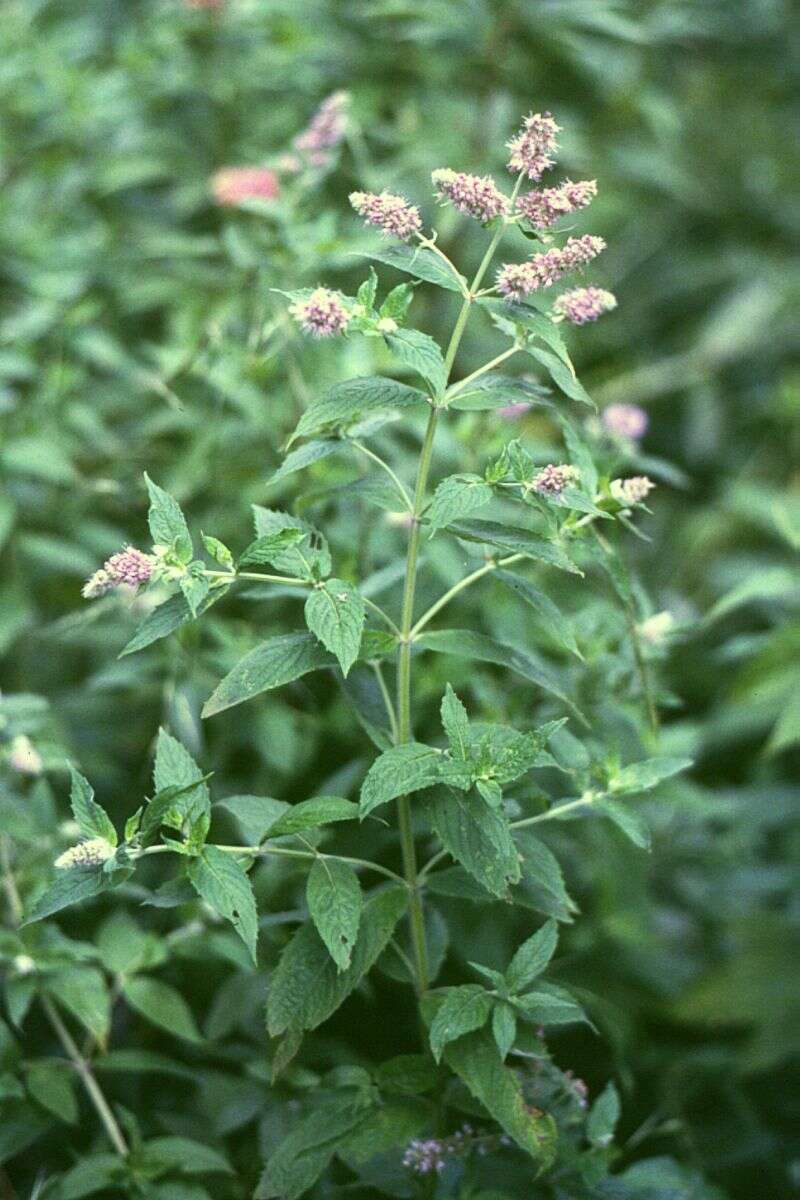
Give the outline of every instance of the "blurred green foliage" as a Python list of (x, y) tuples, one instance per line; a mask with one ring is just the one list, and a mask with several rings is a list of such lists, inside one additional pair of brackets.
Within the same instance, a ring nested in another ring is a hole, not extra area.
[[(551, 108), (564, 128), (562, 164), (568, 174), (599, 178), (591, 228), (610, 243), (599, 276), (619, 296), (618, 312), (573, 340), (580, 377), (598, 403), (641, 403), (652, 419), (637, 466), (660, 478), (646, 543), (629, 549), (654, 606), (678, 619), (662, 664), (670, 694), (660, 750), (695, 759), (694, 773), (646, 803), (655, 834), (649, 856), (603, 826), (570, 824), (550, 837), (583, 915), (566, 937), (569, 981), (603, 998), (602, 1039), (572, 1030), (557, 1039), (558, 1056), (598, 1090), (612, 1073), (622, 1082), (624, 1163), (668, 1153), (687, 1165), (670, 1196), (692, 1197), (696, 1169), (734, 1198), (789, 1197), (800, 1173), (797, 974), (800, 723), (800, 377), (796, 364), (800, 211), (792, 134), (798, 74), (788, 2), (671, 0), (233, 0), (208, 11), (173, 0), (6, 0), (0, 66), (0, 540), (0, 640), (3, 692), (46, 696), (50, 712), (23, 712), (0, 733), (30, 732), (55, 773), (20, 788), (41, 821), (43, 858), (51, 860), (65, 806), (64, 757), (77, 761), (117, 816), (145, 789), (158, 725), (166, 723), (215, 777), (218, 794), (251, 793), (294, 799), (349, 784), (368, 760), (364, 736), (335, 690), (303, 683), (201, 727), (199, 709), (219, 677), (252, 642), (252, 627), (291, 629), (288, 600), (232, 605), (177, 641), (116, 661), (142, 613), (80, 602), (81, 580), (124, 542), (141, 540), (146, 514), (143, 468), (179, 497), (193, 523), (242, 548), (247, 504), (293, 502), (292, 483), (266, 488), (286, 437), (316, 384), (386, 365), (359, 344), (302, 351), (273, 290), (326, 282), (352, 291), (364, 267), (351, 253), (373, 243), (345, 203), (352, 188), (398, 188), (431, 211), (431, 168), (501, 169), (504, 139), (528, 109)], [(167, 982), (179, 983), (216, 1048), (211, 1062), (152, 1029), (137, 1035), (140, 1053), (170, 1053), (164, 1076), (131, 1073), (111, 1049), (103, 1078), (115, 1100), (149, 1119), (148, 1136), (195, 1133), (199, 1124), (241, 1159), (259, 1121), (262, 1149), (286, 1115), (271, 1095), (262, 1061), (261, 995), (218, 930), (199, 940), (191, 923), (174, 934)], [(323, 97), (339, 87), (352, 92), (355, 121), (337, 165), (311, 194), (286, 183), (283, 205), (224, 209), (213, 202), (208, 179), (221, 166), (275, 163)], [(51, 1122), (54, 1081), (30, 1079), (28, 1100), (9, 1095), (0, 1146), (20, 1195), (94, 1146), (91, 1127)], [(377, 510), (367, 519), (306, 488), (303, 511), (319, 512), (363, 579), (404, 536)], [(499, 449), (508, 432), (478, 413), (464, 418), (446, 448), (455, 469), (476, 470), (472, 445)], [(592, 698), (605, 729), (625, 745), (625, 719), (603, 708), (603, 633), (584, 610), (579, 633), (593, 649)], [(520, 626), (520, 609), (495, 585), (470, 599), (474, 621), (499, 636)], [(485, 709), (512, 720), (525, 712), (526, 696), (469, 667), (469, 684)], [(451, 907), (474, 958), (501, 960), (509, 932)], [(414, 323), (443, 333), (454, 317), (448, 298), (420, 288)], [(413, 1030), (387, 1028), (370, 1014), (367, 1035), (385, 1056), (413, 1044)], [(422, 707), (433, 721), (446, 677), (437, 662), (419, 680)], [(445, 212), (442, 244), (469, 260), (474, 232)], [(475, 326), (459, 360), (463, 375), (488, 357), (489, 331)], [(353, 480), (353, 469), (332, 460), (312, 469), (320, 491)], [(555, 434), (531, 415), (518, 428), (543, 449)], [(40, 1053), (53, 1053), (46, 1026), (33, 1022), (25, 1038)], [(67, 926), (76, 937), (93, 937), (97, 919), (74, 915)], [(1, 815), (10, 820), (12, 783), (3, 783)], [(407, 470), (414, 446), (399, 444), (396, 465)], [(456, 565), (444, 556), (434, 569), (449, 583)], [(2, 1035), (3, 1070), (19, 1051)], [(159, 913), (143, 922), (165, 933), (172, 923)], [(390, 985), (372, 999), (391, 1013)]]

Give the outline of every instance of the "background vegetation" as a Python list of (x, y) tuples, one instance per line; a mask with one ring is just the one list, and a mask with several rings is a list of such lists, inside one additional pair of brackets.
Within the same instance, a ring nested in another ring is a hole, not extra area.
[[(167, 725), (213, 776), (216, 796), (251, 793), (292, 800), (354, 785), (370, 758), (360, 726), (332, 684), (298, 684), (201, 726), (198, 710), (220, 676), (252, 642), (252, 620), (277, 631), (292, 627), (285, 599), (229, 606), (195, 632), (117, 661), (141, 614), (112, 601), (87, 608), (79, 598), (82, 579), (125, 541), (142, 541), (147, 505), (143, 469), (178, 496), (194, 524), (242, 547), (247, 504), (294, 501), (290, 483), (266, 489), (282, 443), (316, 384), (382, 366), (362, 344), (301, 350), (271, 289), (329, 283), (352, 292), (364, 269), (351, 253), (370, 241), (345, 201), (351, 189), (393, 187), (428, 205), (432, 167), (500, 168), (504, 142), (522, 112), (549, 107), (563, 124), (566, 172), (599, 179), (592, 229), (609, 241), (601, 281), (618, 295), (619, 310), (572, 341), (581, 378), (598, 403), (641, 403), (652, 419), (638, 464), (660, 480), (644, 542), (629, 550), (656, 611), (669, 608), (678, 622), (663, 652), (669, 699), (661, 749), (694, 759), (695, 769), (647, 804), (655, 836), (649, 855), (610, 829), (571, 824), (552, 838), (582, 917), (564, 936), (570, 982), (602, 997), (602, 1038), (582, 1031), (558, 1035), (558, 1058), (597, 1091), (613, 1074), (623, 1095), (623, 1161), (670, 1153), (687, 1167), (673, 1195), (691, 1197), (695, 1168), (730, 1197), (789, 1196), (800, 1172), (800, 1009), (796, 1003), (800, 619), (800, 377), (797, 372), (797, 207), (790, 4), (774, 0), (608, 2), (601, 0), (231, 0), (217, 7), (166, 0), (6, 0), (0, 78), (0, 536), (3, 545), (0, 602), (4, 736), (30, 733), (53, 771), (34, 781), (8, 770), (0, 792), (0, 822), (50, 860), (65, 844), (67, 757), (79, 765), (114, 816), (129, 815), (147, 788), (157, 727)], [(263, 1060), (263, 976), (243, 975), (222, 932), (133, 905), (141, 928), (165, 933), (169, 953), (158, 977), (179, 985), (214, 1053), (172, 1037), (119, 1006), (104, 1080), (112, 1097), (148, 1122), (147, 1135), (203, 1130), (242, 1167), (274, 1139), (278, 1108)], [(353, 124), (339, 161), (310, 194), (287, 183), (281, 205), (231, 210), (213, 203), (208, 180), (221, 166), (275, 163), (323, 97), (341, 87), (352, 93)], [(23, 1093), (0, 1085), (0, 1155), (20, 1197), (97, 1144), (95, 1124), (34, 1079)], [(357, 1049), (389, 1055), (412, 1045), (415, 1033), (380, 1018), (393, 1010), (389, 979), (366, 1004), (357, 996), (334, 1030)], [(367, 576), (398, 531), (378, 508), (367, 519), (305, 489)], [(27, 1057), (57, 1053), (47, 1026), (32, 1014), (20, 1043), (7, 998), (0, 1034), (0, 1084)], [(524, 639), (519, 610), (494, 590), (471, 596), (475, 624)], [(526, 691), (502, 695), (490, 670), (469, 679), (484, 708), (515, 717), (531, 699)], [(443, 332), (453, 320), (444, 295), (420, 288), (414, 322)], [(126, 1070), (113, 1047), (133, 1045), (163, 1055), (162, 1074)], [(593, 698), (602, 714), (604, 644), (588, 612), (581, 633), (594, 648)], [(61, 922), (73, 937), (93, 939), (106, 914), (96, 908)], [(433, 722), (446, 675), (434, 664), (420, 683)], [(460, 369), (489, 357), (489, 329), (470, 332)], [(448, 213), (440, 221), (462, 260), (475, 233)], [(320, 491), (354, 478), (352, 468), (322, 463), (312, 479)], [(508, 935), (477, 916), (468, 942), (491, 947)], [(509, 437), (495, 419), (475, 414), (484, 449)], [(473, 470), (466, 431), (448, 449), (456, 467)], [(529, 416), (518, 430), (542, 447), (552, 432)], [(281, 907), (286, 881), (278, 874), (262, 884)], [(281, 945), (279, 912), (264, 934)]]

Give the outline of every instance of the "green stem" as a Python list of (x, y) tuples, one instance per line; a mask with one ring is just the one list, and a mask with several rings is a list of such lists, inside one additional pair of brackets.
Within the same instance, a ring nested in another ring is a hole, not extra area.
[(560, 819), (563, 814), (582, 807), (587, 807), (599, 800), (604, 798), (605, 793), (592, 793), (589, 795), (550, 809), (543, 813), (516, 821), (511, 823), (510, 828), (515, 829), (524, 828), (531, 825), (554, 819)]
[(500, 354), (449, 388), (445, 396), (448, 401), (463, 392), (473, 382), (501, 364), (519, 351), (519, 347), (515, 345)]
[[(354, 857), (323, 853), (313, 850), (302, 850), (279, 846), (267, 845), (245, 846), (217, 845), (215, 847), (218, 851), (250, 857), (276, 856), (308, 860), (320, 859), (325, 860), (337, 860), (359, 868), (371, 870), (381, 874), (397, 883), (405, 885), (406, 881), (399, 875), (380, 864)], [(160, 853), (177, 852), (174, 847), (166, 844), (160, 844), (145, 848), (130, 856), (138, 858)]]
[(491, 560), (481, 567), (461, 579), (439, 598), (423, 615), (412, 628), (410, 635), (413, 640), (435, 615), (451, 601), (460, 592), (487, 574), (501, 567), (509, 565), (524, 558), (524, 554), (513, 554), (498, 560)]
[(350, 439), (350, 444), (372, 460), (386, 472), (396, 486), (409, 513), (413, 511), (412, 500), (403, 484), (392, 468), (380, 456), (358, 441), (354, 439)]

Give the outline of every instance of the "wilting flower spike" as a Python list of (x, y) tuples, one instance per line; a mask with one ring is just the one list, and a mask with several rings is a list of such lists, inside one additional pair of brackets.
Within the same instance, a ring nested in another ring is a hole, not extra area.
[(596, 287), (578, 288), (561, 294), (556, 300), (553, 306), (553, 315), (557, 318), (565, 319), (576, 325), (582, 325), (597, 320), (603, 313), (613, 310), (617, 305), (616, 299), (611, 292)]
[(298, 301), (291, 305), (289, 310), (304, 332), (318, 338), (332, 337), (345, 331), (350, 320), (350, 314), (338, 294), (325, 288), (317, 288), (306, 300)]
[(510, 154), (507, 168), (514, 173), (523, 173), (530, 179), (537, 181), (544, 172), (554, 166), (555, 162), (554, 156), (558, 146), (557, 138), (560, 128), (549, 112), (528, 115), (519, 133), (507, 143)]
[(366, 223), (382, 230), (384, 234), (395, 236), (405, 241), (421, 230), (422, 223), (418, 208), (412, 205), (403, 197), (384, 191), (379, 194), (374, 193), (352, 192), (349, 197), (350, 204)]
[(443, 168), (433, 171), (431, 177), (438, 197), (451, 203), (459, 211), (484, 223), (506, 213), (509, 208), (509, 200), (499, 189), (490, 176), (478, 176)]

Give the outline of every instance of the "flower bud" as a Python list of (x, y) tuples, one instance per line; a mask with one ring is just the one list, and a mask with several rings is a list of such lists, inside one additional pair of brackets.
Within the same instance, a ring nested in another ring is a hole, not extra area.
[(115, 848), (104, 838), (94, 838), (79, 843), (69, 848), (55, 860), (55, 867), (59, 869), (70, 869), (78, 867), (88, 867), (100, 865), (114, 856)]
[(350, 315), (338, 294), (325, 288), (317, 288), (306, 300), (298, 301), (290, 306), (289, 311), (306, 334), (319, 338), (324, 338), (342, 334), (350, 322)]

